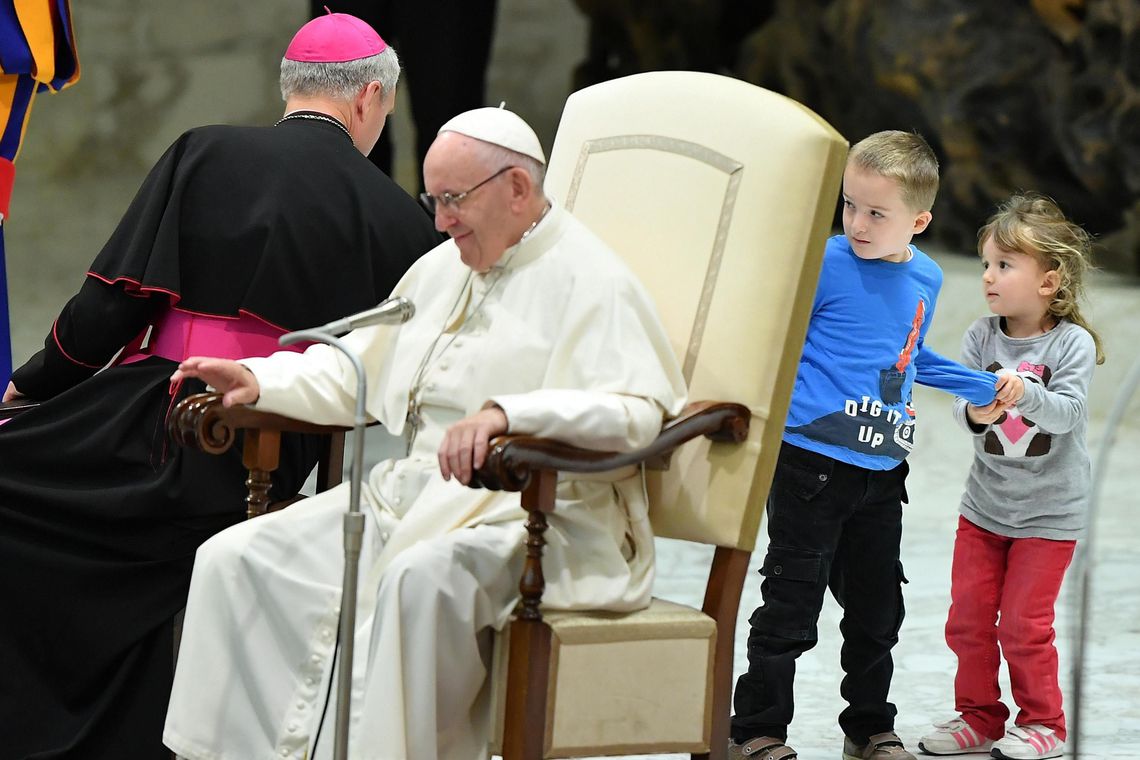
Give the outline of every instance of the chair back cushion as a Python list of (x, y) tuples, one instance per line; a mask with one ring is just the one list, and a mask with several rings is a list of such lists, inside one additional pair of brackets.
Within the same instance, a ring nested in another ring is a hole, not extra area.
[(667, 471), (651, 474), (651, 518), (658, 535), (749, 550), (753, 549), (774, 467), (825, 243), (831, 228), (846, 154), (846, 141), (822, 119), (791, 99), (735, 79), (698, 72), (648, 72), (596, 85), (569, 96), (549, 161), (546, 190), (620, 254), (652, 294), (690, 387), (690, 399), (734, 401), (748, 405), (753, 415), (749, 439), (742, 447), (703, 441), (689, 444), (675, 454)]

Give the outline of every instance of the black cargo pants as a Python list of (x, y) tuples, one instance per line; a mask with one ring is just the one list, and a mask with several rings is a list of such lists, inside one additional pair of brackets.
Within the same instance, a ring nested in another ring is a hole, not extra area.
[(840, 691), (848, 706), (838, 718), (846, 735), (861, 745), (873, 734), (892, 730), (897, 708), (887, 700), (894, 666), (891, 651), (897, 640), (904, 613), (901, 585), (905, 580), (900, 560), (902, 502), (906, 500), (905, 480), (908, 469), (905, 461), (891, 471), (868, 470), (784, 443), (781, 449), (767, 506), (769, 548), (761, 570), (763, 604), (751, 615), (748, 645), (749, 670), (739, 678), (735, 689), (731, 736), (738, 742), (762, 735), (785, 739), (794, 711), (793, 690), (796, 658), (817, 644), (817, 623), (827, 587), (843, 608), (841, 664), (845, 674)]

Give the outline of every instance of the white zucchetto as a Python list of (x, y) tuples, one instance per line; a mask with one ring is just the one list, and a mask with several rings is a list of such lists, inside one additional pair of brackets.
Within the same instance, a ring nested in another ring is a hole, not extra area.
[(502, 147), (530, 157), (545, 165), (546, 161), (539, 139), (529, 125), (518, 115), (501, 107), (484, 107), (464, 112), (452, 118), (440, 127), (439, 133), (450, 131)]

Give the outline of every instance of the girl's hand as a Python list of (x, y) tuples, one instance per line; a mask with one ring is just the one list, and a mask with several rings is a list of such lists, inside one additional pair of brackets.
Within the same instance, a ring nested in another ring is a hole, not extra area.
[(967, 419), (973, 424), (977, 426), (984, 426), (992, 424), (997, 421), (1003, 416), (1010, 405), (1004, 404), (996, 399), (986, 406), (980, 407), (967, 403), (966, 410)]
[(995, 400), (1009, 406), (1014, 406), (1020, 401), (1024, 394), (1024, 380), (1018, 375), (1010, 370), (999, 374), (995, 387)]

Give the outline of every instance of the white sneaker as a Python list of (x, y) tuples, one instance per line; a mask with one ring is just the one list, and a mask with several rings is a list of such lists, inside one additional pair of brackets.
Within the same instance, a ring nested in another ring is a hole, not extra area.
[(925, 753), (933, 755), (953, 755), (989, 751), (994, 742), (980, 734), (960, 717), (956, 717), (947, 721), (934, 724), (935, 731), (922, 737), (918, 744), (919, 749)]
[(1012, 760), (1039, 758), (1052, 758), (1061, 757), (1066, 742), (1057, 737), (1053, 730), (1040, 724), (1034, 724), (1023, 726), (1015, 726), (1009, 729), (1005, 737), (993, 744), (992, 755), (997, 758), (1008, 758)]

